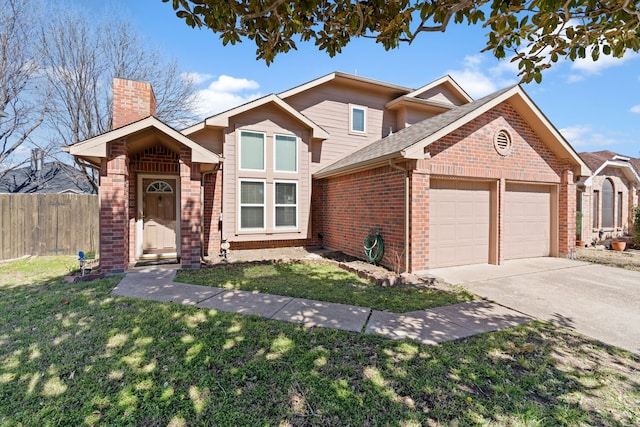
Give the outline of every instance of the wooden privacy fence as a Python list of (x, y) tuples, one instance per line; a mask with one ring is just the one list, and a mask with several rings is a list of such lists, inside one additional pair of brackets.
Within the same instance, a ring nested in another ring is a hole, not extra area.
[(98, 250), (99, 234), (99, 201), (97, 195), (62, 194), (0, 194), (0, 259), (10, 259), (28, 255), (46, 256), (51, 255), (76, 254), (80, 251)]

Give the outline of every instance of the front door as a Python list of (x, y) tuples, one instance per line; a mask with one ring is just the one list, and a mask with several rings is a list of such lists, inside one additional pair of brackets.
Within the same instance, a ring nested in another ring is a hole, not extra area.
[(176, 253), (176, 179), (160, 179), (144, 178), (143, 184), (143, 254), (155, 254), (160, 255), (165, 254)]

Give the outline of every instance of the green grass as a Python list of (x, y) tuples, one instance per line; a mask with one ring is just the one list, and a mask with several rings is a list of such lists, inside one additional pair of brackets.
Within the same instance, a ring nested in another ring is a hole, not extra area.
[(109, 294), (119, 278), (72, 284), (60, 281), (67, 268), (41, 258), (28, 263), (29, 270), (40, 273), (34, 281), (17, 278), (29, 276), (21, 267), (1, 271), (0, 292), (0, 426), (102, 425), (107, 426), (272, 426), (377, 425), (381, 426), (564, 425), (632, 425), (640, 423), (640, 358), (545, 323), (534, 322), (521, 327), (434, 346), (336, 330), (303, 327), (299, 325), (173, 304), (114, 297)]
[(452, 288), (451, 292), (420, 286), (405, 286), (387, 287), (379, 286), (352, 273), (328, 263), (294, 262), (290, 263), (251, 263), (223, 265), (199, 270), (180, 270), (175, 280), (179, 282), (241, 290), (252, 291), (354, 305), (375, 309), (401, 313), (459, 303), (474, 300), (474, 295), (459, 288)]

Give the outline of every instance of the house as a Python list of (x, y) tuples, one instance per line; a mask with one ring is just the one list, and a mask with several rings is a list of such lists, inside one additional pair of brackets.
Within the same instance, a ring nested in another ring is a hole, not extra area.
[(604, 149), (604, 151), (579, 153), (581, 157), (594, 173), (578, 183), (577, 210), (582, 212), (582, 229), (578, 233), (587, 244), (622, 236), (628, 233), (633, 228), (633, 208), (638, 206), (640, 194), (640, 159), (625, 156)]
[(260, 98), (208, 118), (180, 132), (155, 118), (155, 97), (149, 83), (114, 79), (113, 131), (67, 147), (68, 152), (100, 168), (101, 228), (100, 264), (105, 272), (121, 272), (136, 260), (178, 256), (184, 268), (199, 268), (201, 258), (217, 256), (223, 241), (233, 249), (317, 245), (363, 258), (363, 241), (370, 232), (379, 233), (386, 248), (380, 263), (404, 271), (417, 272), (437, 267), (476, 263), (499, 264), (509, 259), (544, 256), (567, 256), (575, 247), (576, 182), (591, 171), (520, 86), (515, 85), (475, 101), (448, 75), (417, 89), (335, 72), (285, 91)]
[(96, 192), (86, 176), (79, 170), (71, 166), (56, 160), (48, 162), (45, 161), (45, 153), (39, 149), (33, 149), (30, 166), (14, 169), (7, 172), (0, 179), (0, 193), (58, 193), (95, 194)]

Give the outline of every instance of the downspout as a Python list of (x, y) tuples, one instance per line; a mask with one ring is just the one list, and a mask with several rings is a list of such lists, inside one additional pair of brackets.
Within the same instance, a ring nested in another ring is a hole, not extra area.
[(404, 240), (405, 246), (404, 250), (405, 254), (405, 272), (409, 272), (409, 262), (410, 258), (409, 254), (410, 248), (410, 241), (409, 243), (410, 231), (409, 224), (410, 216), (409, 214), (410, 204), (409, 190), (410, 186), (410, 178), (409, 169), (404, 168), (397, 165), (392, 161), (394, 160), (389, 160), (389, 166), (393, 169), (403, 172), (405, 175), (405, 186), (404, 190), (405, 206), (404, 231)]
[(213, 170), (206, 172), (201, 175), (201, 194), (200, 196), (201, 210), (200, 214), (201, 222), (200, 241), (201, 245), (201, 262), (203, 263), (205, 262), (204, 251), (204, 228), (205, 206), (204, 200), (205, 188), (205, 176), (216, 173), (221, 167), (221, 163), (218, 163)]

